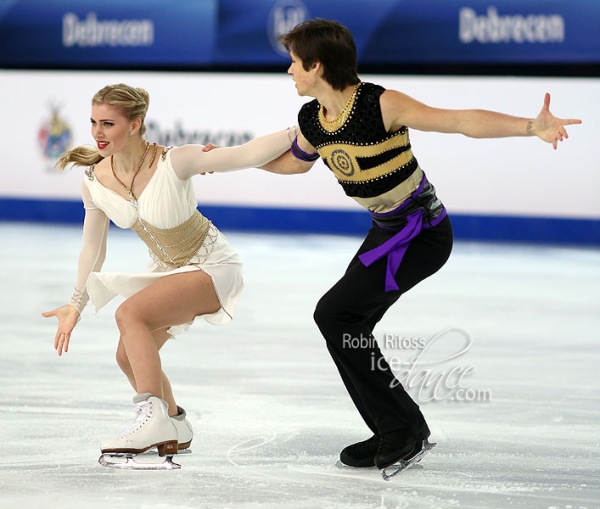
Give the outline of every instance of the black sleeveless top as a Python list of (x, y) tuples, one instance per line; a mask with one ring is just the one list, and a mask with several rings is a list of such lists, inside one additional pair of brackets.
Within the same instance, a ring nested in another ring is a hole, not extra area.
[[(340, 126), (332, 127), (320, 115), (321, 104), (315, 99), (303, 105), (298, 116), (299, 126), (304, 136), (318, 152), (326, 165), (334, 174), (347, 195), (355, 199), (372, 212), (378, 210), (380, 199), (385, 201), (384, 212), (397, 207), (403, 201), (416, 199), (411, 194), (425, 178), (412, 151), (407, 126), (394, 133), (387, 132), (383, 122), (380, 104), (380, 96), (386, 90), (381, 86), (361, 81), (357, 86), (344, 122)], [(426, 223), (442, 213), (444, 206), (436, 196), (434, 186), (426, 181), (418, 197), (418, 201), (402, 209), (401, 217), (421, 207)]]

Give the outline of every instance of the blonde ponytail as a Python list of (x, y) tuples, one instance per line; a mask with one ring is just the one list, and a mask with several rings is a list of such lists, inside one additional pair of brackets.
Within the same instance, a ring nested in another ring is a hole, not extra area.
[(58, 159), (55, 164), (56, 168), (63, 170), (69, 165), (90, 167), (98, 163), (103, 159), (98, 150), (87, 146), (79, 146), (75, 148), (64, 152)]

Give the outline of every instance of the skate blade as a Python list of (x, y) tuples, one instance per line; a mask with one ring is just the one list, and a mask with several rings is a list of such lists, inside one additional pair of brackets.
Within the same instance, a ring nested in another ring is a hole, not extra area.
[(335, 467), (336, 467), (341, 470), (354, 471), (359, 471), (372, 470), (377, 468), (375, 466), (365, 467), (356, 467), (344, 464), (339, 460), (335, 463)]
[[(158, 451), (155, 447), (154, 449), (153, 449), (143, 452), (144, 455), (153, 456), (158, 456)], [(183, 450), (178, 450), (177, 454), (178, 456), (192, 453), (192, 449), (181, 449)]]
[(381, 473), (383, 479), (387, 481), (394, 477), (403, 471), (415, 465), (434, 447), (436, 446), (436, 443), (431, 443), (426, 440), (424, 440), (422, 445), (422, 449), (416, 454), (411, 458), (407, 460), (402, 460), (386, 468), (382, 469)]
[[(180, 469), (181, 466), (173, 461), (173, 455), (166, 455), (164, 461), (156, 463), (146, 462), (139, 462), (134, 459), (138, 454), (132, 453), (105, 453), (100, 456), (98, 461), (102, 466), (128, 470), (169, 470)], [(124, 458), (126, 461), (119, 461)], [(116, 459), (117, 461), (111, 461)]]
[[(353, 472), (366, 471), (370, 471), (377, 470), (377, 466), (363, 467), (356, 467), (347, 465), (338, 460), (335, 464), (336, 468), (342, 471)], [(423, 469), (423, 465), (415, 464), (411, 466), (411, 469)]]

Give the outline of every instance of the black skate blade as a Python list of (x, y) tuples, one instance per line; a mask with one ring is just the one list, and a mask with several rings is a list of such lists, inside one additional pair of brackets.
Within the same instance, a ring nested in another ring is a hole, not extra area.
[[(140, 462), (135, 460), (134, 458), (140, 455), (133, 453), (112, 453), (108, 452), (102, 454), (98, 460), (99, 464), (105, 467), (129, 470), (171, 470), (180, 469), (181, 466), (173, 461), (173, 455), (166, 455), (164, 461), (156, 463), (150, 462)], [(125, 461), (120, 460), (125, 459)]]
[(381, 470), (382, 477), (386, 482), (405, 470), (414, 466), (434, 447), (436, 446), (436, 443), (431, 443), (426, 440), (424, 440), (420, 451), (412, 457), (407, 460), (402, 460), (392, 465)]

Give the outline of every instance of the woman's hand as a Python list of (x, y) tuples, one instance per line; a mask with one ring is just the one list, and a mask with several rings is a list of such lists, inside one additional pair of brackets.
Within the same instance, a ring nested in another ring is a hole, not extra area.
[(67, 353), (71, 334), (80, 317), (79, 313), (75, 307), (67, 304), (50, 311), (42, 313), (42, 316), (47, 317), (57, 317), (58, 321), (58, 326), (54, 342), (54, 347), (57, 351), (58, 355), (61, 356), (63, 352)]
[(557, 149), (558, 142), (568, 138), (567, 132), (565, 128), (566, 125), (581, 124), (582, 121), (578, 119), (560, 119), (555, 117), (549, 110), (550, 102), (550, 94), (546, 92), (542, 109), (533, 123), (528, 124), (528, 131), (531, 130), (531, 134), (535, 134), (542, 140), (552, 144), (554, 149)]

